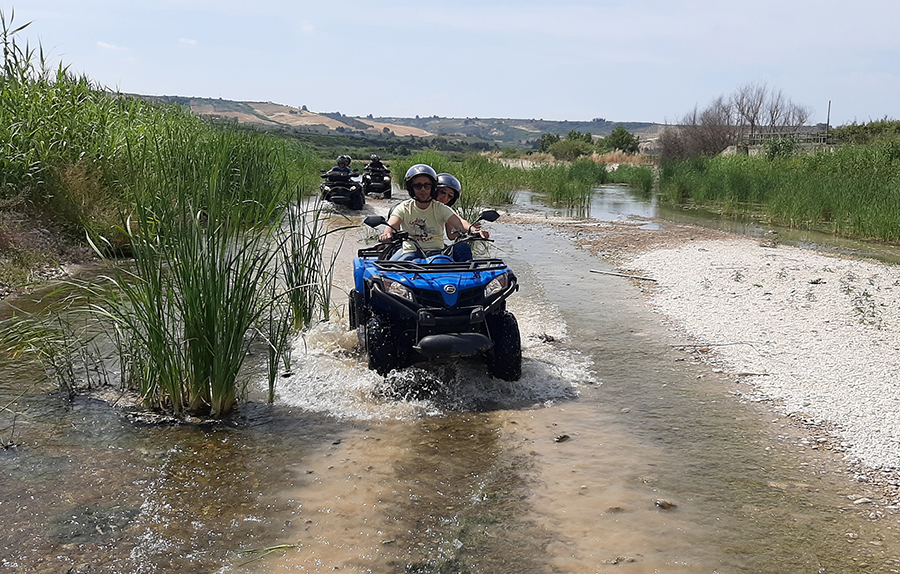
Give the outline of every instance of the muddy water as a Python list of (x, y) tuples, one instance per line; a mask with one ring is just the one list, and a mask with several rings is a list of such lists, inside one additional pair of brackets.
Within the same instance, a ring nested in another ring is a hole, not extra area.
[[(844, 472), (837, 458), (802, 443), (805, 434), (761, 405), (743, 403), (735, 393), (742, 389), (672, 344), (685, 342), (646, 311), (642, 295), (628, 280), (589, 272), (607, 267), (545, 229), (495, 225), (496, 248), (516, 269), (523, 288), (510, 302), (522, 329), (525, 358), (521, 382), (491, 380), (477, 362), (455, 362), (408, 370), (384, 380), (366, 370), (352, 334), (335, 325), (321, 327), (296, 343), (294, 375), (282, 378), (275, 406), (261, 404), (263, 380), (256, 376), (252, 400), (233, 420), (211, 425), (137, 426), (100, 401), (77, 397), (73, 403), (36, 391), (18, 399), (21, 387), (34, 379), (34, 366), (7, 361), (0, 368), (0, 406), (13, 402), (0, 416), (0, 436), (19, 445), (0, 454), (1, 571), (20, 572), (744, 572), (864, 572), (900, 570), (897, 519), (886, 510), (853, 502), (870, 493)], [(350, 233), (342, 257), (350, 258), (364, 234)], [(340, 276), (338, 288), (346, 289), (350, 277)]]

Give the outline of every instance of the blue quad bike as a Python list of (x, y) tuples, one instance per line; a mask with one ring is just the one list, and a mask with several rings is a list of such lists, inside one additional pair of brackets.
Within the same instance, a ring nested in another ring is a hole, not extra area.
[[(454, 262), (450, 254), (455, 245), (462, 242), (489, 241), (471, 233), (471, 230), (439, 254), (411, 261), (391, 261), (390, 256), (399, 249), (404, 240), (415, 242), (407, 233), (395, 230), (392, 241), (359, 250), (354, 262), (354, 287), (349, 296), (349, 321), (351, 329), (355, 329), (368, 357), (368, 368), (383, 376), (394, 370), (430, 360), (463, 357), (483, 357), (491, 376), (513, 382), (521, 377), (521, 342), (517, 319), (506, 308), (506, 299), (519, 288), (515, 274), (500, 258), (482, 258), (464, 262)], [(388, 223), (382, 215), (368, 216), (363, 222), (374, 229)], [(500, 215), (493, 209), (482, 213), (477, 221), (495, 221)]]

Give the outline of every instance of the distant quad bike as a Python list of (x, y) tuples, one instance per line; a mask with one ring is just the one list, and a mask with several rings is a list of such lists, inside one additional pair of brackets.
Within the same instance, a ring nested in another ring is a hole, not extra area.
[[(400, 248), (403, 240), (415, 242), (405, 232), (395, 231), (392, 242), (361, 249), (354, 261), (354, 288), (349, 295), (349, 327), (356, 330), (368, 356), (368, 368), (383, 376), (394, 370), (434, 359), (482, 356), (486, 362), (488, 371), (492, 376), (509, 381), (520, 379), (522, 359), (520, 333), (515, 315), (506, 310), (506, 299), (519, 288), (516, 276), (501, 259), (486, 258), (457, 263), (450, 256), (452, 244), (440, 254), (411, 261), (390, 261), (390, 255)], [(368, 216), (363, 222), (373, 228), (388, 224), (383, 215)], [(470, 232), (454, 242), (488, 241)], [(494, 221), (500, 216), (496, 211), (487, 210), (477, 220)]]
[(357, 211), (362, 210), (365, 204), (365, 195), (359, 182), (355, 181), (353, 177), (358, 176), (358, 170), (354, 170), (349, 174), (342, 173), (338, 171), (330, 170), (321, 170), (321, 175), (322, 181), (320, 185), (321, 195), (322, 199), (336, 204), (343, 205), (352, 210)]
[(392, 188), (392, 178), (390, 170), (386, 168), (378, 168), (366, 166), (363, 173), (362, 180), (362, 186), (364, 194), (367, 195), (374, 193), (380, 194), (382, 198), (387, 199), (391, 198)]

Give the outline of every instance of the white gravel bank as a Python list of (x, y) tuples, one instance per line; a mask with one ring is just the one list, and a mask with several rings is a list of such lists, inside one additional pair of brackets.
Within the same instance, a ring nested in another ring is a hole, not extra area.
[(830, 422), (849, 447), (850, 458), (873, 469), (900, 468), (900, 267), (871, 262), (843, 259), (793, 247), (766, 248), (750, 238), (733, 240), (691, 242), (676, 248), (656, 250), (635, 257), (623, 266), (659, 280), (651, 298), (656, 309), (681, 327), (699, 343), (708, 344), (728, 374), (755, 373), (745, 378), (762, 397), (775, 400), (788, 413), (804, 413), (810, 418)]

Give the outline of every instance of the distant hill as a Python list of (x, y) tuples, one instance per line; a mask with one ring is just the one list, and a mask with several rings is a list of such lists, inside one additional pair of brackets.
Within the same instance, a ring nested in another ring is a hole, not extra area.
[(349, 117), (338, 112), (328, 113), (310, 112), (304, 105), (300, 108), (269, 102), (242, 102), (219, 99), (172, 96), (138, 96), (149, 100), (178, 103), (190, 109), (197, 115), (273, 128), (320, 134), (337, 133), (375, 138), (436, 137), (465, 140), (470, 143), (484, 142), (505, 146), (530, 147), (545, 133), (563, 136), (572, 130), (606, 137), (619, 124), (630, 132), (646, 138), (656, 136), (659, 124), (643, 122), (617, 122), (599, 118), (588, 121), (562, 121), (538, 119), (472, 118), (449, 118), (436, 116), (408, 118), (392, 117)]

